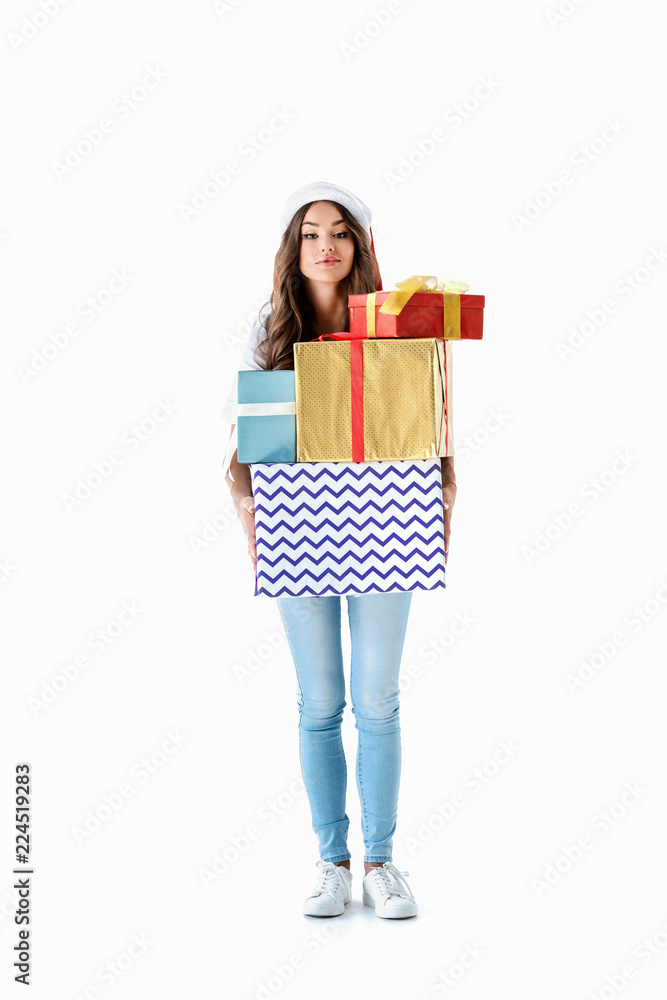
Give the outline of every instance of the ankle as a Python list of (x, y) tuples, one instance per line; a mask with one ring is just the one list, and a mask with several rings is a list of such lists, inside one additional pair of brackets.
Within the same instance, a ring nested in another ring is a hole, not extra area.
[(347, 859), (334, 863), (338, 866), (341, 866), (346, 867), (349, 871), (351, 866), (350, 864), (350, 861), (351, 860)]

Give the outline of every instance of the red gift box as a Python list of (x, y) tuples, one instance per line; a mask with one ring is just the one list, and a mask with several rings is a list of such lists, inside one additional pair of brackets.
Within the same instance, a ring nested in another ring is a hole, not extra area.
[[(397, 316), (381, 313), (380, 309), (390, 292), (382, 291), (373, 293), (375, 301), (375, 331), (374, 336), (384, 338), (443, 338), (443, 321), (444, 303), (443, 294), (436, 292), (414, 292)], [(482, 339), (485, 296), (462, 294), (460, 298), (460, 339), (475, 340)], [(360, 338), (368, 337), (367, 310), (370, 296), (365, 294), (353, 294), (348, 297), (350, 320), (350, 332)]]

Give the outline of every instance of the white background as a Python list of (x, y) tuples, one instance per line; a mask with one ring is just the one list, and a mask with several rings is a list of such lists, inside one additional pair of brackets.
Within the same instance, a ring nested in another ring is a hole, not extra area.
[[(32, 996), (39, 998), (181, 996), (238, 998), (372, 996), (396, 997), (659, 998), (666, 983), (664, 639), (667, 570), (664, 523), (664, 319), (665, 276), (663, 40), (654, 4), (594, 0), (540, 2), (477, 3), (395, 2), (381, 29), (373, 16), (388, 4), (277, 2), (50, 2), (7, 1), (3, 6), (1, 274), (2, 280), (2, 512), (3, 732), (0, 885), (0, 976), (13, 979), (13, 775), (17, 761), (33, 768)], [(273, 600), (253, 597), (253, 568), (220, 471), (229, 429), (219, 419), (251, 315), (269, 295), (283, 201), (292, 190), (313, 179), (350, 187), (373, 208), (373, 231), (385, 287), (415, 272), (462, 280), (486, 298), (484, 340), (455, 346), (457, 479), (447, 590), (415, 595), (405, 645), (402, 704), (403, 768), (394, 861), (405, 872), (421, 908), (416, 920), (381, 921), (361, 901), (363, 843), (354, 773), (356, 734), (349, 706), (345, 723), (354, 902), (335, 920), (304, 918), (300, 906), (315, 879), (316, 843), (299, 774), (295, 673)], [(233, 158), (242, 166), (188, 221), (182, 207)], [(106, 117), (114, 127), (59, 177), (57, 165)], [(277, 108), (293, 118), (249, 160), (243, 144), (269, 126)], [(121, 456), (83, 500), (66, 501), (113, 451)], [(201, 875), (224, 851), (231, 862), (206, 888)], [(446, 823), (438, 811), (458, 791), (465, 802)], [(117, 103), (155, 73), (123, 118)], [(574, 691), (566, 682), (597, 654), (585, 680)], [(517, 748), (505, 764), (493, 764), (501, 740)], [(476, 794), (465, 779), (477, 766), (486, 778)], [(99, 628), (109, 641), (100, 654), (89, 643)], [(98, 308), (91, 322), (78, 309), (90, 296)], [(480, 955), (468, 969), (457, 964), (466, 948)]]

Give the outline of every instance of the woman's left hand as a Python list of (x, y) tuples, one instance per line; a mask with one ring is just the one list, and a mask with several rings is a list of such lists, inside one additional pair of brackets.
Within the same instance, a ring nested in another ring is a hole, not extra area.
[(445, 563), (447, 563), (450, 545), (451, 525), (452, 512), (457, 490), (456, 484), (452, 483), (447, 483), (442, 486), (444, 526), (445, 556)]

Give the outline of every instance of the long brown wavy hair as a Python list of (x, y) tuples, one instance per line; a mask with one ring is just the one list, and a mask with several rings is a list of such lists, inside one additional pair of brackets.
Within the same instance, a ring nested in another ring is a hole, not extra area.
[[(267, 370), (293, 369), (293, 346), (297, 341), (313, 339), (316, 329), (316, 315), (306, 292), (300, 267), (301, 227), (306, 214), (314, 202), (310, 202), (296, 211), (283, 235), (275, 259), (272, 295), (259, 309), (260, 329), (266, 329), (266, 338), (261, 340), (254, 354), (255, 361)], [(380, 277), (377, 263), (367, 232), (345, 207), (336, 202), (332, 202), (339, 210), (344, 221), (351, 233), (354, 243), (353, 265), (349, 275), (342, 281), (346, 284), (345, 295), (368, 293), (376, 290)], [(260, 314), (268, 303), (271, 313), (262, 320)], [(344, 329), (349, 332), (349, 309)]]

